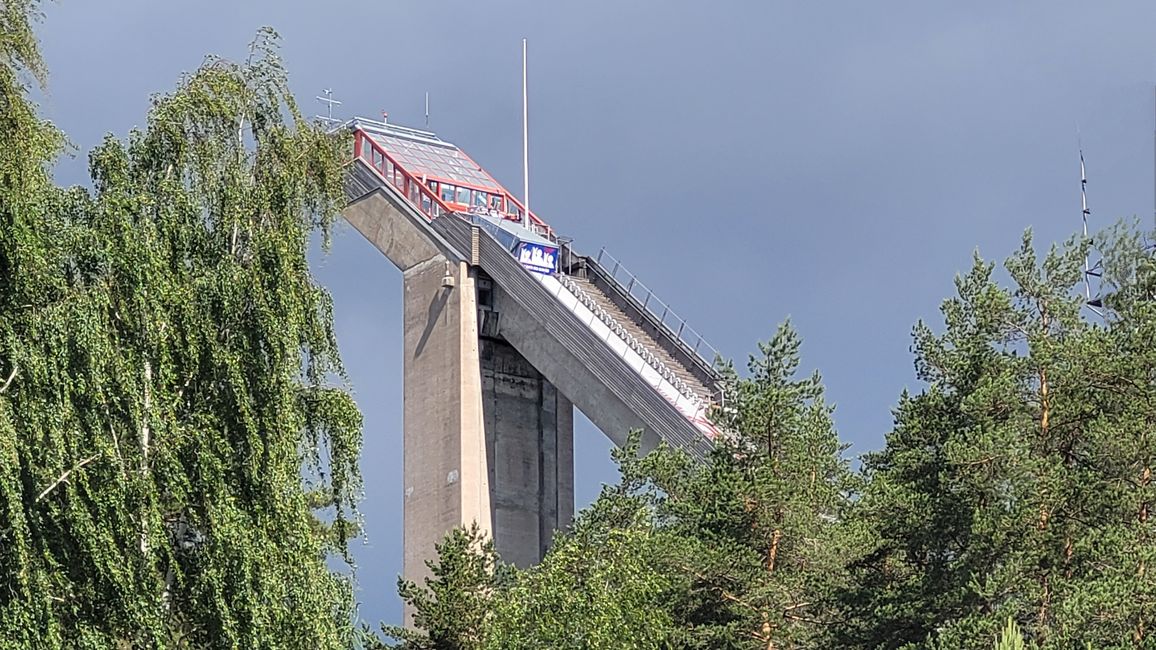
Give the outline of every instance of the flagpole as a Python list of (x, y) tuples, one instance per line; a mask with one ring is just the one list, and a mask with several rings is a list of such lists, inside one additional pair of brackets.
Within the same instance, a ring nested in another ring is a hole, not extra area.
[(527, 40), (523, 38), (523, 49), (522, 83), (523, 89), (523, 151), (524, 191), (523, 198), (524, 206), (523, 227), (530, 228), (529, 174), (528, 163), (528, 104), (527, 81)]

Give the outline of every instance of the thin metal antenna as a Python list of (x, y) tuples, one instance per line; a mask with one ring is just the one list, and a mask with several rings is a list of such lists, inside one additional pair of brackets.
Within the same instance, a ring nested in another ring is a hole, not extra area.
[[(1153, 173), (1154, 211), (1154, 226), (1156, 226), (1156, 88), (1154, 88), (1154, 162)], [(1156, 251), (1156, 236), (1155, 238), (1147, 243), (1146, 249)]]
[(429, 93), (430, 92), (426, 91), (425, 96), (425, 127), (428, 131), (430, 124), (430, 118), (429, 97)]
[(527, 80), (527, 39), (523, 38), (522, 46), (523, 62), (522, 70), (523, 102), (523, 159), (524, 181), (524, 198), (523, 205), (525, 213), (523, 217), (523, 226), (530, 229), (530, 206), (529, 183), (528, 152), (528, 103)]
[(331, 126), (335, 123), (339, 123), (341, 120), (333, 118), (333, 106), (339, 106), (343, 103), (332, 98), (332, 89), (326, 89), (323, 91), (324, 97), (317, 95), (316, 100), (327, 104), (327, 114), (324, 116), (318, 115), (314, 118), (322, 122), (327, 126)]
[[(1084, 263), (1084, 278), (1086, 305), (1099, 316), (1103, 318), (1102, 301), (1098, 289), (1095, 297), (1093, 297), (1091, 277), (1101, 277), (1101, 262), (1097, 262), (1093, 267), (1090, 263), (1090, 255), (1086, 253)], [(1089, 218), (1091, 213), (1088, 207), (1086, 194), (1087, 182), (1085, 163), (1082, 147), (1082, 141), (1078, 140), (1081, 181), (1081, 209), (1083, 232), (1086, 241), (1089, 236)]]
[[(1156, 226), (1156, 88), (1154, 88), (1154, 159), (1153, 178), (1154, 182), (1153, 186), (1154, 196), (1154, 226)], [(1150, 250), (1156, 250), (1156, 241), (1151, 241), (1146, 248)]]

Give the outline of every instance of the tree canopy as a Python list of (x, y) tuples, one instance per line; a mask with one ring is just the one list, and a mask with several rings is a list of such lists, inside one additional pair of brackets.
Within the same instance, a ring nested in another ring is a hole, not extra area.
[(302, 120), (288, 89), (273, 31), (261, 31), (242, 64), (211, 57), (170, 93), (154, 97), (146, 126), (121, 139), (110, 136), (89, 155), (92, 189), (56, 187), (49, 173), (66, 140), (28, 101), (29, 84), (43, 81), (44, 73), (31, 27), (39, 6), (36, 0), (16, 0), (0, 7), (0, 367), (0, 646), (16, 648), (231, 647), (348, 648), (352, 601), (349, 579), (327, 568), (327, 555), (343, 553), (359, 496), (360, 415), (342, 381), (328, 295), (310, 276), (307, 255), (313, 231), (326, 233), (342, 202), (343, 143)]
[[(725, 370), (726, 406), (714, 418), (728, 434), (703, 465), (665, 447), (639, 458), (634, 447), (617, 452), (622, 476), (558, 538), (542, 564), (498, 583), (465, 581), (455, 591), (473, 593), (484, 623), (471, 648), (553, 647), (680, 648), (1128, 648), (1153, 647), (1155, 603), (1152, 467), (1156, 441), (1156, 260), (1149, 235), (1126, 223), (1095, 238), (1103, 259), (1102, 317), (1086, 308), (1082, 288), (1084, 260), (1092, 241), (1078, 237), (1039, 256), (1029, 232), (1004, 266), (1006, 281), (981, 257), (956, 281), (957, 295), (943, 302), (943, 331), (919, 322), (913, 332), (916, 371), (925, 388), (901, 395), (884, 449), (864, 455), (860, 471), (850, 471), (817, 375), (799, 378), (799, 336), (785, 325), (749, 359), (746, 374)], [(402, 595), (426, 612), (433, 601), (409, 584)], [(469, 545), (442, 551), (441, 563), (462, 563), (453, 553), (474, 553)]]
[[(429, 647), (512, 648), (790, 648), (819, 643), (838, 608), (834, 597), (848, 575), (841, 562), (853, 540), (842, 525), (856, 483), (836, 436), (818, 375), (798, 377), (800, 339), (786, 324), (748, 360), (748, 377), (726, 369), (727, 407), (716, 418), (730, 432), (703, 464), (665, 446), (639, 458), (637, 440), (615, 453), (622, 476), (619, 484), (605, 487), (599, 499), (579, 515), (572, 529), (558, 538), (540, 566), (510, 573), (498, 584), (485, 579), (462, 582), (448, 595), (439, 579), (423, 591), (403, 582), (402, 594), (419, 613), (417, 624), (444, 631), (448, 609), (435, 607), (438, 601), (462, 602), (462, 591), (480, 596), (471, 610), (485, 612), (483, 631), (472, 646), (434, 645)], [(431, 565), (436, 576), (465, 563), (461, 556), (476, 553), (476, 544), (441, 547), (439, 561)]]
[(1087, 241), (1074, 240), (1038, 259), (1029, 234), (1005, 264), (1012, 286), (1001, 287), (993, 277), (993, 266), (977, 258), (971, 271), (957, 279), (958, 296), (943, 303), (946, 330), (940, 335), (921, 323), (915, 330), (916, 363), (927, 390), (917, 395), (902, 395), (885, 449), (864, 458), (867, 485), (857, 513), (876, 537), (869, 552), (853, 562), (858, 579), (847, 617), (853, 622), (842, 642), (866, 647), (934, 644), (943, 648), (976, 647), (995, 636), (1009, 617), (1020, 625), (1026, 638), (1045, 648), (1068, 648), (1090, 643), (1097, 648), (1145, 647), (1150, 644), (1154, 586), (1148, 567), (1152, 563), (1151, 473), (1156, 417), (1156, 356), (1153, 349), (1152, 257), (1133, 228), (1120, 228), (1100, 238), (1106, 253), (1106, 316), (1103, 320), (1083, 310), (1082, 277)]

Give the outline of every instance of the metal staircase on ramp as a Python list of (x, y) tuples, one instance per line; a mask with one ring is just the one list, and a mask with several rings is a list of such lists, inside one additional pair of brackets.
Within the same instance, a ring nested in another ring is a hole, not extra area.
[(655, 362), (671, 372), (678, 381), (677, 387), (690, 393), (706, 405), (716, 403), (717, 386), (711, 386), (688, 368), (685, 362), (678, 360), (661, 345), (659, 338), (652, 328), (647, 329), (615, 302), (610, 288), (603, 288), (593, 280), (587, 277), (567, 276), (567, 280), (573, 284), (572, 291), (584, 293), (603, 311), (606, 317), (623, 327), (639, 346), (647, 350), (656, 358)]
[[(703, 457), (717, 432), (707, 418), (712, 405), (706, 384), (680, 365), (616, 305), (597, 289), (582, 292), (594, 305), (609, 304), (613, 309), (602, 307), (602, 313), (585, 305), (581, 294), (567, 287), (581, 288), (580, 279), (561, 274), (543, 275), (526, 271), (494, 237), (456, 215), (448, 214), (431, 221), (434, 230), (479, 266), (509, 298), (501, 306), (500, 333), (610, 438), (621, 445), (630, 429), (644, 429), (643, 447), (653, 447), (660, 439), (697, 457)], [(697, 387), (700, 394), (688, 395), (679, 389), (682, 382)]]
[(404, 575), (417, 583), (429, 575), (427, 561), (447, 530), (476, 523), (491, 534), (504, 560), (526, 567), (542, 559), (554, 531), (566, 526), (572, 516), (575, 408), (619, 447), (628, 441), (631, 432), (640, 429), (643, 452), (663, 442), (703, 459), (721, 434), (710, 421), (720, 377), (713, 367), (714, 350), (649, 290), (611, 258), (581, 256), (461, 150), (432, 133), (357, 118), (343, 127), (353, 131), (353, 157), (346, 169), (344, 218), (402, 272), (403, 397)]

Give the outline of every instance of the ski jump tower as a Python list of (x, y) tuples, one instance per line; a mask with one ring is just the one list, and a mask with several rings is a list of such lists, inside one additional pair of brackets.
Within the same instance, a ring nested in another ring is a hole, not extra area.
[(463, 152), (430, 132), (357, 118), (348, 124), (354, 139), (354, 159), (347, 169), (345, 218), (403, 273), (404, 347), (404, 576), (413, 581), (429, 575), (424, 563), (448, 530), (475, 522), (491, 533), (502, 559), (523, 567), (541, 560), (554, 532), (567, 526), (573, 514), (573, 410), (575, 406), (618, 445), (632, 429), (642, 429), (645, 449), (664, 440), (697, 456), (705, 453), (717, 431), (705, 416), (720, 399), (715, 350), (604, 251), (594, 258), (580, 255)]

